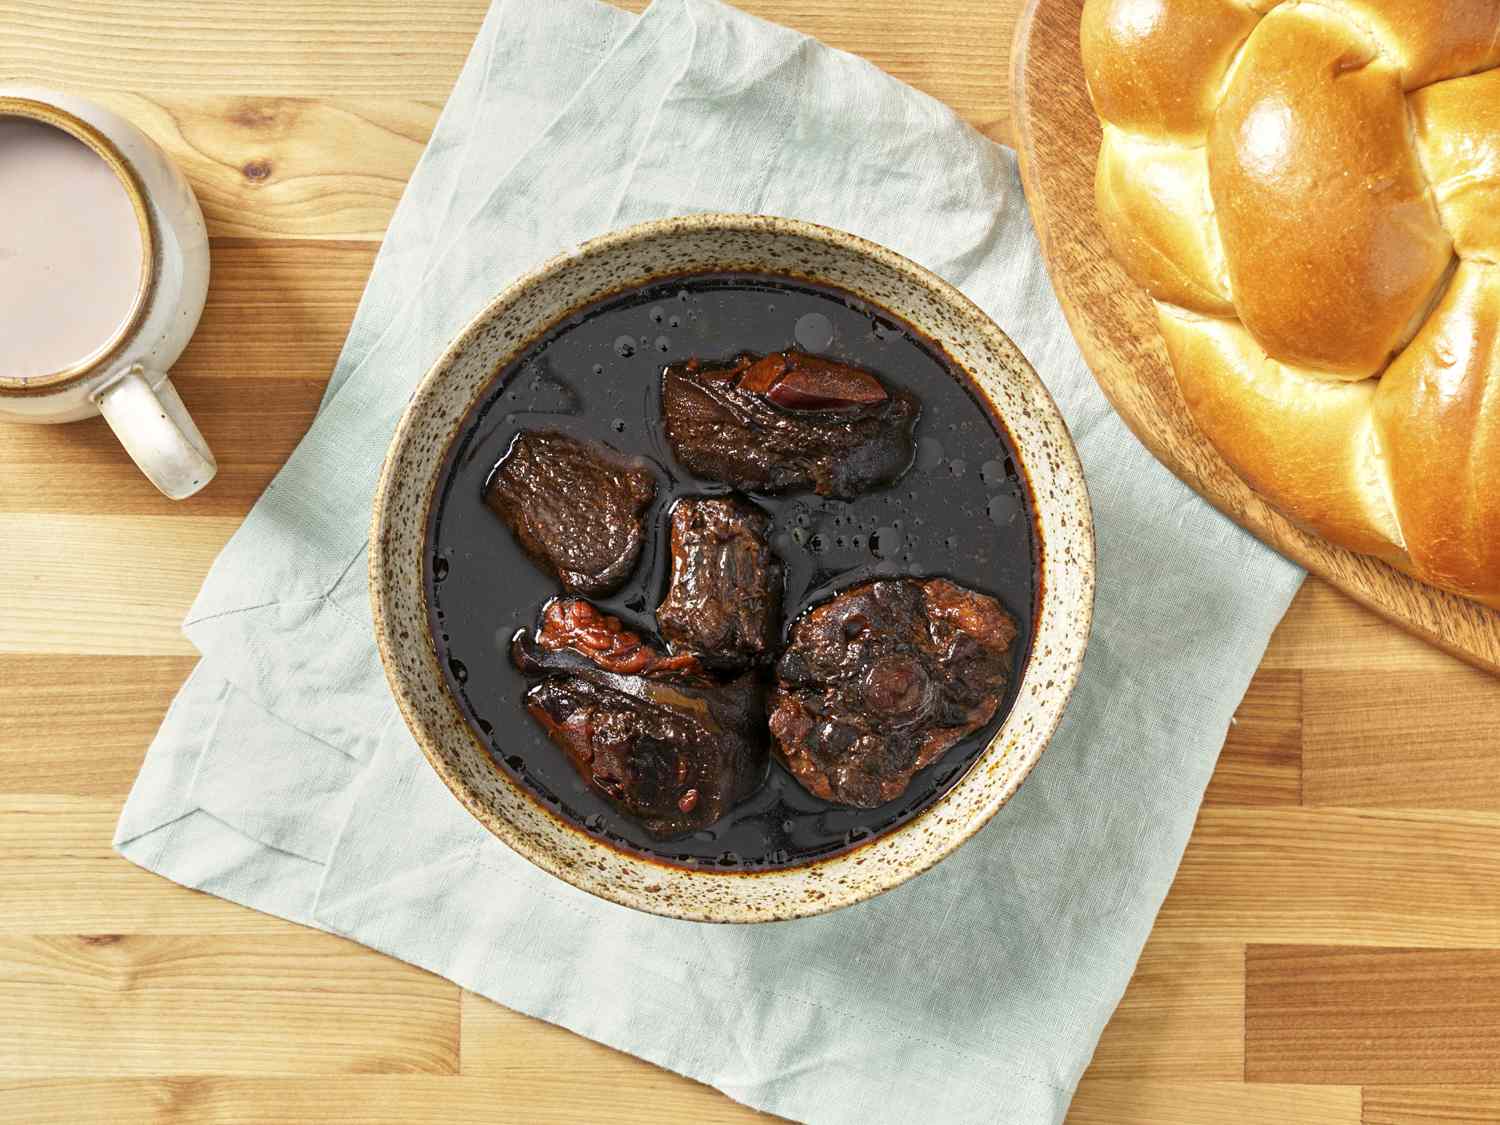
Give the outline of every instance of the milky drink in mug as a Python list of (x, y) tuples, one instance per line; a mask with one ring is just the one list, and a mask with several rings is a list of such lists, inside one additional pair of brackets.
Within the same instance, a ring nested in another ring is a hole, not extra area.
[(145, 286), (145, 249), (132, 199), (113, 169), (84, 142), (56, 127), (27, 117), (0, 118), (0, 314), (6, 329), (0, 337), (0, 371), (27, 380), (72, 368), (103, 351), (127, 326)]
[(33, 88), (0, 86), (0, 418), (40, 422), (69, 421), (102, 413), (140, 468), (168, 496), (181, 499), (203, 488), (216, 472), (213, 458), (167, 375), (197, 324), (208, 285), (208, 245), (201, 213), (186, 181), (156, 145), (132, 125), (102, 107), (70, 95)]

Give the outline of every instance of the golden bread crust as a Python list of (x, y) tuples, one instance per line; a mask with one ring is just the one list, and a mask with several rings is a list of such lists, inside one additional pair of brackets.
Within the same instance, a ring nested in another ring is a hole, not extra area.
[(1206, 149), (1135, 141), (1121, 131), (1106, 125), (1096, 175), (1096, 204), (1099, 221), (1114, 254), (1155, 299), (1196, 311), (1218, 315), (1234, 315), (1224, 254), (1209, 195)]
[(1416, 570), (1437, 584), (1473, 596), (1494, 595), (1500, 570), (1500, 267), (1470, 261), (1461, 265), (1443, 299), (1418, 336), (1381, 378), (1374, 402), (1376, 422), (1391, 468), (1392, 491)]
[(1439, 212), (1460, 256), (1500, 263), (1500, 68), (1482, 74), (1433, 85), (1416, 92), (1410, 99), (1418, 153), (1430, 181)]
[(1341, 546), (1379, 557), (1434, 585), (1500, 607), (1500, 0), (1086, 0), (1081, 31), (1086, 78), (1105, 129), (1095, 186), (1100, 224), (1117, 259), (1157, 302), (1161, 331), (1186, 403), (1197, 425), (1247, 483), (1294, 520)]
[(1240, 319), (1269, 355), (1283, 362), (1363, 379), (1376, 373), (1415, 330), (1453, 256), (1409, 138), (1405, 100), (1397, 71), (1385, 63), (1362, 35), (1315, 4), (1278, 8), (1264, 19), (1247, 43), (1213, 122), (1208, 149), (1210, 183)]

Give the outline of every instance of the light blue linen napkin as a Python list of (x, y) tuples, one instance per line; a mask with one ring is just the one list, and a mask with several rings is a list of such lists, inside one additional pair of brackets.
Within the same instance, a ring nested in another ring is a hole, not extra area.
[[(1175, 870), (1231, 716), (1302, 573), (1229, 524), (1155, 463), (1109, 409), (1083, 365), (1047, 283), (1010, 152), (972, 132), (947, 109), (858, 59), (707, 0), (659, 0), (639, 19), (589, 0), (498, 0), (397, 213), (316, 424), (216, 563), (184, 627), (205, 656), (171, 708), (123, 813), (115, 844), (126, 857), (179, 882), (354, 939), (440, 973), (496, 1000), (709, 1083), (751, 1105), (812, 1122), (1058, 1122), (1119, 997)], [(1094, 635), (1080, 684), (1051, 749), (1016, 798), (956, 856), (895, 892), (825, 917), (757, 927), (715, 927), (657, 919), (598, 901), (531, 868), (473, 822), (431, 772), (393, 707), (373, 644), (364, 568), (369, 505), (383, 452), (412, 387), (458, 329), (514, 276), (558, 250), (633, 221), (698, 210), (765, 211), (828, 223), (885, 243), (949, 278), (988, 311), (1030, 357), (1071, 424), (1091, 486), (1100, 548)]]

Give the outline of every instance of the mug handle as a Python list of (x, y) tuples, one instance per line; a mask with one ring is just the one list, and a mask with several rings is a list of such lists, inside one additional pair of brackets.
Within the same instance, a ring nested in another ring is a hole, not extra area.
[(148, 479), (166, 496), (177, 501), (192, 496), (211, 481), (217, 472), (217, 463), (169, 378), (163, 374), (150, 377), (142, 365), (136, 364), (122, 370), (95, 390), (91, 396), (120, 442)]

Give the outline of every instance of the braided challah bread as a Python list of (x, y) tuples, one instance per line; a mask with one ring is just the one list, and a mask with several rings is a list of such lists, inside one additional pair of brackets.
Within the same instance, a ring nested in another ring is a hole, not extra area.
[(1086, 0), (1081, 30), (1084, 73), (1104, 130), (1096, 181), (1099, 220), (1116, 257), (1156, 301), (1160, 326), (1186, 403), (1197, 425), (1247, 483), (1296, 521), (1344, 547), (1377, 556), (1433, 584), (1500, 607), (1500, 0)]

